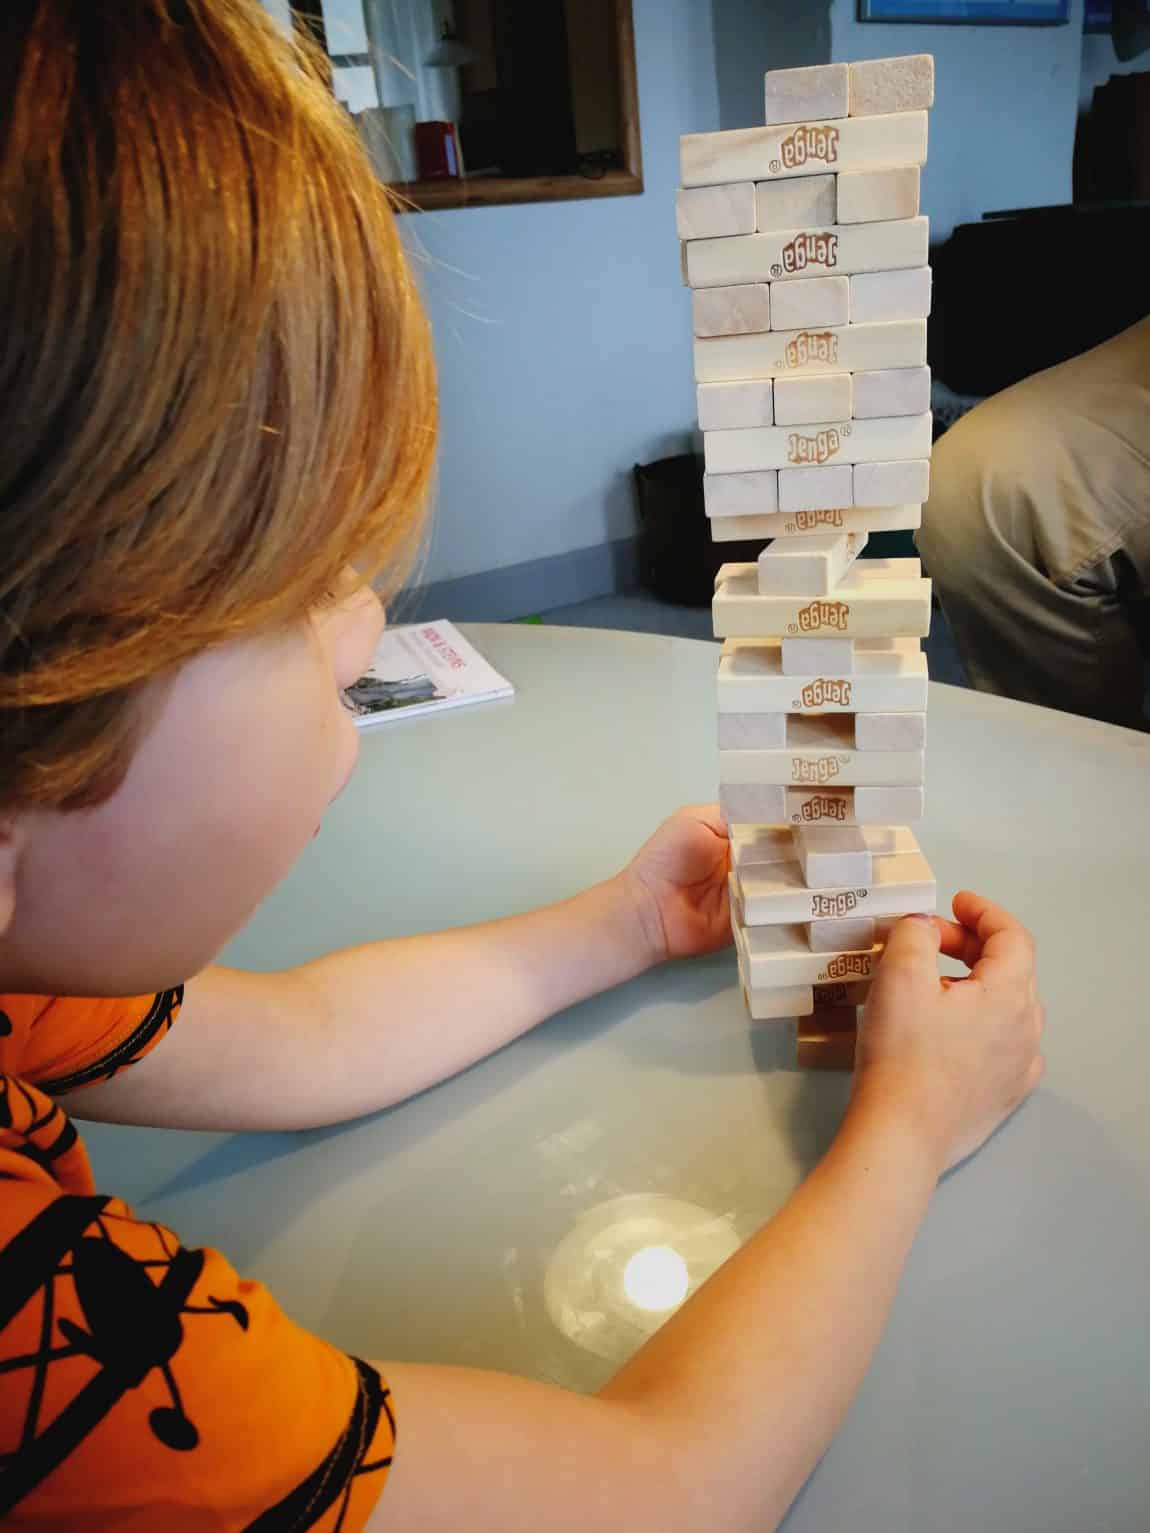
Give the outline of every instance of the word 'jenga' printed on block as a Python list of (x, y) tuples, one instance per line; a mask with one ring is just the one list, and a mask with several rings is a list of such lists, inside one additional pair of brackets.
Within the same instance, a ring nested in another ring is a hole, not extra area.
[[(708, 527), (712, 541), (717, 543), (746, 541), (807, 534), (825, 529), (864, 530), (872, 532), (915, 530), (921, 526), (922, 507), (913, 505), (882, 508), (869, 507), (824, 509), (794, 513), (758, 512), (753, 509), (742, 514), (709, 513)], [(734, 481), (753, 476), (706, 476), (713, 482)], [(777, 500), (777, 475), (775, 492)]]
[(807, 374), (918, 367), (926, 364), (927, 331), (924, 318), (857, 324), (813, 330), (805, 329), (696, 340), (694, 347), (695, 376), (698, 383)]

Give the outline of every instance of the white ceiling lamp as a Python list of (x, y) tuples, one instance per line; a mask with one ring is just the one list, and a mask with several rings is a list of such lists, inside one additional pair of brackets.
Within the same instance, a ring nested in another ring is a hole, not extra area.
[(425, 66), (433, 68), (461, 68), (475, 63), (479, 57), (477, 51), (459, 40), (452, 28), (450, 22), (444, 21), (440, 40), (425, 59)]

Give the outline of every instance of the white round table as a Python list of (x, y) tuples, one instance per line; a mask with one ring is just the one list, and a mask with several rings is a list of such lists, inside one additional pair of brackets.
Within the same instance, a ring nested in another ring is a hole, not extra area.
[[(943, 1183), (915, 1248), (883, 1343), (852, 1413), (786, 1522), (790, 1533), (1144, 1532), (1150, 1518), (1150, 1023), (1145, 994), (1150, 965), (1150, 740), (1118, 729), (950, 687), (931, 688), (926, 817), (919, 834), (944, 896), (967, 884), (1008, 905), (1038, 933), (1050, 1072), (1039, 1094), (975, 1160)], [(298, 1134), (227, 1136), (88, 1127), (98, 1183), (196, 1243), (221, 1247), (244, 1273), (266, 1282), (297, 1319), (360, 1356), (486, 1365), (591, 1390), (637, 1345), (633, 1327), (597, 1326), (594, 1346), (570, 1339), (544, 1298), (549, 1267), (582, 1221), (609, 1220), (619, 1199), (695, 1205), (743, 1240), (774, 1212), (830, 1142), (850, 1087), (845, 1077), (797, 1074), (790, 1028), (747, 1022), (731, 954), (664, 968), (555, 1019), (462, 1076), (395, 1109), (346, 1126)], [(515, 701), (391, 723), (367, 735), (360, 771), (298, 867), (224, 957), (250, 968), (284, 967), (337, 946), (489, 918), (563, 896), (613, 871), (678, 803), (714, 797), (714, 644), (649, 636), (537, 626), (477, 626), (465, 630), (518, 689)]]

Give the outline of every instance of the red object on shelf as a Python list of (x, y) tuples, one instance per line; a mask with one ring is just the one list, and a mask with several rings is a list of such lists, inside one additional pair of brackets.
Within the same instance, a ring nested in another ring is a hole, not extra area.
[(414, 137), (419, 179), (423, 180), (457, 178), (462, 175), (462, 162), (457, 129), (455, 123), (444, 121), (426, 121), (415, 124)]

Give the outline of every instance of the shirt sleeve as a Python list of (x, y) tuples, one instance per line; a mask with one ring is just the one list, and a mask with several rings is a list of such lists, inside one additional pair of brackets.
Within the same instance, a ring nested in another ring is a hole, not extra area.
[(109, 1079), (142, 1058), (164, 1038), (176, 1020), (183, 1001), (183, 986), (151, 995), (127, 998), (8, 997), (4, 1004), (15, 1016), (23, 1037), (23, 1053), (16, 1070), (20, 1076), (50, 1095), (59, 1095)]
[(261, 1285), (241, 1278), (218, 1252), (185, 1248), (166, 1226), (136, 1218), (119, 1199), (55, 1192), (45, 1170), (8, 1151), (0, 1152), (0, 1372), (0, 1524), (66, 1528), (165, 1529), (165, 1533), (304, 1533), (352, 1533), (363, 1528), (387, 1478), (396, 1437), (389, 1390), (377, 1370), (321, 1341), (292, 1322)]

